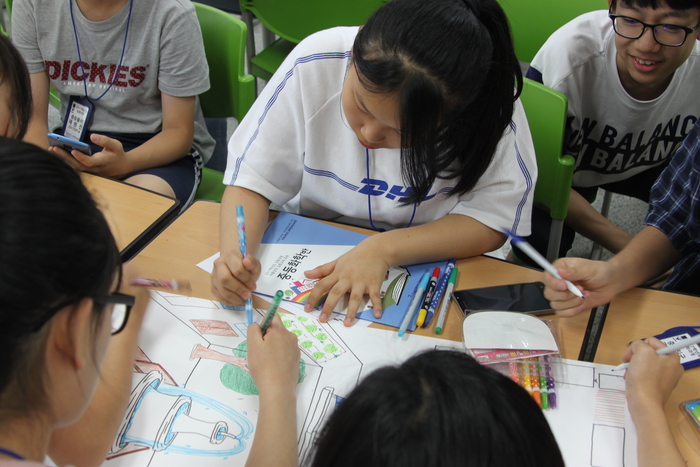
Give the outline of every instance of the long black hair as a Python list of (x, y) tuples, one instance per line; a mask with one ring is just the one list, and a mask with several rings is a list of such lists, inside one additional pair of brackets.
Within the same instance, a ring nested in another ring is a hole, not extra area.
[(398, 367), (388, 367), (377, 370), (356, 387), (331, 416), (319, 437), (312, 466), (411, 467), (435, 466), (442, 467), (564, 467), (564, 462), (551, 430), (541, 410), (528, 393), (514, 382), (494, 370), (482, 366), (464, 353), (449, 351), (430, 351), (413, 357)]
[(20, 139), (24, 137), (32, 114), (32, 99), (30, 78), (24, 61), (19, 53), (7, 37), (0, 33), (0, 85), (7, 85), (9, 90), (9, 101), (7, 105), (11, 114), (11, 119), (14, 130), (13, 134), (4, 136)]
[(511, 120), (514, 104), (522, 88), (522, 72), (515, 54), (507, 18), (496, 0), (392, 0), (379, 8), (359, 31), (352, 50), (353, 62), (362, 85), (371, 92), (397, 94), (401, 135), (401, 164), (403, 181), (414, 190), (406, 199), (406, 204), (423, 201), (436, 178), (457, 179), (451, 195), (464, 194), (471, 190), (492, 161), (496, 148)]
[[(84, 298), (100, 299), (108, 295), (119, 272), (120, 259), (118, 250), (106, 220), (75, 171), (58, 158), (33, 145), (12, 139), (0, 138), (0, 256), (0, 353), (4, 362), (0, 367), (0, 418), (15, 414), (36, 412), (46, 407), (43, 352), (48, 324), (53, 313)], [(93, 325), (97, 324), (105, 309), (102, 304), (93, 308)]]

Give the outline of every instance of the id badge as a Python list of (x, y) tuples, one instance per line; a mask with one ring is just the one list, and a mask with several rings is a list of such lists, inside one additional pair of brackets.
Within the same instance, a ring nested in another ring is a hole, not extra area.
[(80, 141), (85, 141), (84, 138), (91, 123), (94, 110), (94, 105), (87, 98), (83, 98), (76, 96), (71, 96), (69, 101), (62, 132), (64, 136)]
[[(660, 334), (655, 336), (658, 339), (668, 345), (678, 342), (698, 334), (698, 327), (681, 326), (679, 327), (671, 328)], [(694, 344), (678, 351), (682, 365), (686, 370), (700, 365), (700, 347), (698, 344)]]

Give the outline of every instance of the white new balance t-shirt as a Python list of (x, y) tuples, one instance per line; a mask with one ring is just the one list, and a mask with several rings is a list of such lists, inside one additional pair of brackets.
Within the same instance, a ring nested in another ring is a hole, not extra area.
[(574, 186), (591, 187), (623, 180), (660, 164), (673, 155), (680, 144), (693, 127), (700, 113), (700, 42), (696, 41), (689, 58), (676, 70), (668, 87), (659, 98), (648, 101), (640, 101), (630, 96), (620, 82), (616, 64), (615, 34), (607, 10), (584, 14), (563, 26), (550, 37), (532, 61), (531, 67), (541, 74), (541, 82), (567, 96), (569, 104), (568, 112), (571, 137), (566, 152), (576, 157)]

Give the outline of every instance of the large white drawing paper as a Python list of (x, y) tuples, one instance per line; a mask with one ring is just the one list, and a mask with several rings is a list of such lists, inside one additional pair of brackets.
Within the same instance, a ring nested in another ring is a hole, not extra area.
[[(209, 466), (242, 466), (247, 458), (256, 429), (259, 404), (256, 388), (247, 370), (246, 333), (247, 329), (245, 312), (224, 310), (218, 302), (153, 291), (139, 341), (139, 353), (134, 366), (133, 388), (128, 409), (105, 465), (110, 467)], [(400, 340), (395, 332), (354, 326), (346, 329), (340, 322), (320, 323), (311, 317), (284, 314), (284, 326), (298, 336), (302, 357), (297, 391), (298, 443), (300, 459), (307, 455), (326, 418), (363, 377), (380, 366), (399, 364), (417, 352), (434, 349), (463, 349), (463, 343), (413, 335)], [(601, 466), (634, 465), (635, 434), (624, 404), (624, 386), (621, 376), (610, 374), (609, 367), (579, 362), (568, 362), (566, 376), (570, 383), (558, 382), (559, 408), (546, 413), (564, 453), (567, 466)]]

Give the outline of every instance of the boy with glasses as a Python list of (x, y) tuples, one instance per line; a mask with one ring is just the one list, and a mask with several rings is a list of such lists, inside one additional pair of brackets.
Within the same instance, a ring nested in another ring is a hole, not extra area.
[[(609, 0), (609, 11), (595, 11), (582, 15), (561, 28), (550, 37), (532, 61), (526, 76), (563, 93), (569, 100), (565, 152), (574, 156), (576, 163), (569, 208), (560, 254), (564, 256), (570, 247), (576, 231), (616, 254), (631, 240), (631, 236), (598, 213), (587, 200), (593, 197), (598, 187), (648, 202), (651, 187), (680, 144), (690, 131), (700, 115), (700, 94), (698, 84), (700, 69), (700, 0)], [(533, 234), (530, 241), (542, 252), (546, 251), (549, 228), (549, 215), (536, 208), (533, 213)]]

